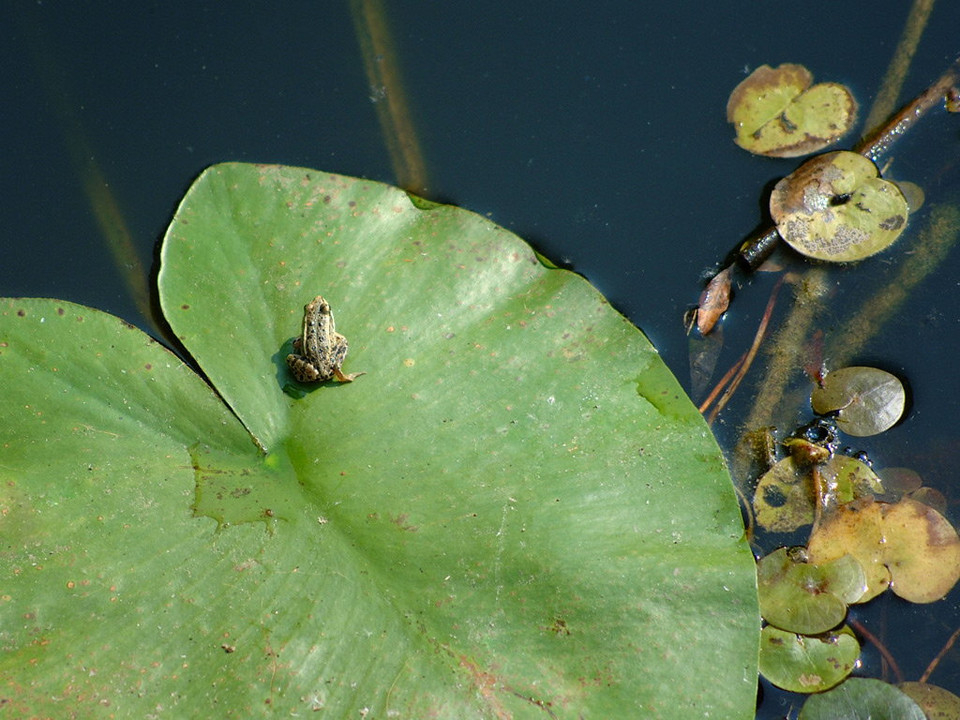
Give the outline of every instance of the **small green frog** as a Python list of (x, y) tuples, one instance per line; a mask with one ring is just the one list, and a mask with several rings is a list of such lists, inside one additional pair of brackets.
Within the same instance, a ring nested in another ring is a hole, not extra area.
[(329, 303), (320, 295), (305, 306), (301, 335), (293, 341), (293, 353), (288, 355), (286, 361), (294, 377), (299, 381), (305, 383), (326, 381), (335, 377), (339, 382), (351, 382), (364, 372), (344, 374), (341, 370), (348, 348), (348, 343), (344, 336), (336, 332), (334, 318)]

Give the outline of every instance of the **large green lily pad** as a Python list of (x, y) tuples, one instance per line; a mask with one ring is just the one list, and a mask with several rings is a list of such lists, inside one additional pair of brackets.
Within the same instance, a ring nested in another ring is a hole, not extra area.
[[(159, 284), (162, 308), (174, 332), (217, 391), (144, 333), (98, 311), (58, 301), (11, 299), (0, 304), (3, 476), (1, 501), (0, 691), (12, 715), (253, 717), (326, 711), (325, 717), (753, 717), (759, 624), (754, 567), (721, 454), (704, 422), (645, 338), (579, 276), (544, 266), (524, 242), (473, 213), (414, 200), (394, 187), (301, 169), (228, 163), (208, 169), (189, 190), (164, 240)], [(297, 385), (283, 363), (306, 302), (322, 292), (351, 346), (345, 370), (367, 372), (351, 384)]]

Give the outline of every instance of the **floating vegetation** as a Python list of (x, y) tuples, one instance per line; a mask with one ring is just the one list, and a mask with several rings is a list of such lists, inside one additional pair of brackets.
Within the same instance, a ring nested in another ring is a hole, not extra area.
[(864, 571), (859, 562), (849, 554), (821, 564), (809, 563), (804, 548), (780, 548), (758, 561), (758, 583), (761, 614), (767, 622), (784, 631), (810, 635), (826, 632), (839, 626), (846, 617), (848, 604), (857, 602), (867, 589)]
[(839, 686), (821, 694), (811, 696), (804, 705), (797, 720), (928, 720), (922, 709), (907, 695), (892, 685), (879, 680), (864, 678), (851, 678)]
[(915, 603), (929, 603), (943, 598), (960, 578), (960, 538), (950, 522), (935, 509), (911, 498), (905, 498), (896, 503), (877, 502), (868, 497), (841, 506), (814, 529), (808, 544), (809, 561), (822, 564), (848, 554), (857, 558), (866, 573), (868, 589), (860, 601), (864, 602), (884, 591), (889, 586), (898, 597)]
[(815, 637), (801, 635), (784, 631), (769, 625), (762, 629), (759, 659), (760, 672), (777, 687), (794, 692), (805, 693), (821, 692), (835, 686), (847, 678), (854, 668), (860, 653), (860, 646), (851, 629), (845, 626), (838, 632)]
[(727, 106), (727, 118), (735, 127), (737, 144), (751, 153), (775, 157), (796, 157), (819, 151), (837, 140), (849, 131), (855, 121), (857, 108), (854, 98), (845, 86), (835, 83), (823, 83), (812, 85), (813, 76), (806, 67), (796, 64), (783, 64), (776, 68), (765, 65), (760, 66), (737, 86), (731, 94)]
[(847, 367), (828, 373), (819, 385), (813, 389), (811, 400), (814, 411), (820, 414), (836, 413), (838, 425), (846, 433), (853, 436), (862, 437), (878, 434), (894, 426), (901, 418), (905, 409), (906, 395), (904, 387), (897, 377), (885, 371), (870, 367)]
[(898, 238), (906, 226), (908, 214), (907, 202), (897, 184), (881, 179), (874, 163), (856, 152), (839, 151), (816, 156), (776, 184), (770, 198), (770, 211), (780, 236), (792, 247), (805, 256), (824, 261), (847, 262), (860, 260), (884, 250)]
[(760, 478), (753, 500), (753, 507), (757, 523), (767, 531), (782, 533), (792, 532), (813, 523), (817, 513), (817, 507), (830, 508), (864, 497), (872, 497), (885, 491), (881, 481), (871, 468), (858, 459), (842, 455), (832, 455), (826, 461), (814, 466), (800, 462), (792, 455), (779, 461)]

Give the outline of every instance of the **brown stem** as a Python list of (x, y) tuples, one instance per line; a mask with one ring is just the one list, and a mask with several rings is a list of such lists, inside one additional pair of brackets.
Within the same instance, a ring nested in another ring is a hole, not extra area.
[(736, 374), (748, 355), (745, 351), (738, 360), (733, 364), (719, 381), (705, 400), (701, 404), (698, 408), (701, 414), (704, 414)]
[(960, 636), (960, 628), (958, 628), (950, 637), (944, 646), (927, 668), (919, 680), (920, 683), (926, 683), (938, 665), (940, 661), (946, 654)]
[(875, 646), (886, 661), (893, 673), (897, 683), (902, 682), (903, 677), (898, 665), (890, 652), (882, 642), (868, 630), (863, 624), (856, 620), (850, 620), (849, 624), (861, 635)]
[(707, 418), (708, 424), (712, 424), (719, 413), (725, 406), (730, 399), (751, 366), (761, 343), (765, 336), (776, 301), (777, 296), (785, 277), (781, 277), (773, 288), (764, 313), (757, 329), (753, 342), (746, 355), (739, 364), (735, 375), (718, 402)]
[(854, 150), (875, 162), (908, 130), (922, 117), (933, 108), (944, 102), (956, 91), (955, 87), (960, 79), (960, 57), (940, 76), (937, 81), (904, 107), (882, 126), (855, 146)]

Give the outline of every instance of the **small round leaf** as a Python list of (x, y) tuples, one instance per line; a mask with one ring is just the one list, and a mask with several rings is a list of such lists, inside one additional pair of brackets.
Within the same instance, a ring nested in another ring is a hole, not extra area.
[(904, 682), (898, 684), (897, 688), (913, 699), (923, 710), (929, 720), (947, 720), (960, 718), (960, 697), (940, 687), (926, 683), (916, 682)]
[(895, 504), (884, 507), (884, 561), (890, 569), (892, 579), (891, 586), (895, 594), (911, 602), (926, 603), (937, 601), (946, 595), (960, 578), (960, 539), (950, 522), (933, 508), (908, 497)]
[(814, 411), (821, 414), (837, 413), (838, 426), (847, 434), (859, 437), (874, 435), (887, 430), (898, 422), (905, 408), (906, 395), (904, 387), (897, 377), (881, 369), (866, 367), (848, 367), (828, 373), (820, 386), (813, 389), (811, 400)]
[(840, 507), (815, 529), (808, 544), (808, 561), (821, 564), (848, 554), (855, 556), (865, 570), (868, 589), (858, 602), (865, 602), (890, 586), (898, 596), (915, 603), (927, 603), (942, 599), (960, 579), (960, 538), (950, 522), (934, 509), (911, 498), (905, 498), (894, 504), (875, 502), (866, 497)]
[(789, 691), (803, 693), (815, 693), (831, 688), (845, 679), (853, 669), (859, 656), (860, 647), (851, 629), (845, 626), (838, 632), (823, 636), (813, 637), (786, 632), (769, 625), (762, 629), (759, 662), (760, 673), (776, 686)]
[(825, 153), (809, 160), (775, 186), (770, 199), (770, 211), (779, 232), (786, 242), (803, 255), (824, 261), (847, 262), (863, 259), (884, 250), (898, 238), (906, 224), (908, 213), (907, 201), (894, 183), (879, 178), (876, 166), (864, 156), (848, 151)]
[(892, 685), (879, 680), (868, 678), (851, 678), (839, 686), (825, 693), (811, 696), (804, 705), (799, 715), (799, 720), (928, 720), (916, 702)]
[(881, 504), (868, 497), (841, 506), (827, 516), (825, 520), (816, 527), (808, 542), (808, 561), (821, 564), (850, 553), (859, 561), (865, 572), (867, 590), (858, 602), (865, 602), (883, 592), (890, 585), (890, 572), (883, 562), (883, 541)]
[(857, 459), (841, 455), (834, 455), (825, 462), (816, 464), (820, 479), (816, 490), (812, 476), (813, 469), (790, 456), (778, 462), (760, 478), (753, 500), (753, 507), (757, 523), (767, 531), (785, 533), (813, 523), (815, 515), (816, 503), (820, 502), (823, 508), (831, 509), (862, 497), (870, 497), (885, 492), (880, 479), (867, 465)]
[(831, 509), (859, 498), (883, 494), (885, 490), (881, 480), (868, 465), (858, 459), (843, 455), (835, 455), (820, 468), (822, 491), (825, 495), (821, 500), (825, 507)]
[(848, 602), (854, 602), (861, 597), (866, 588), (864, 571), (856, 559), (847, 555), (820, 565), (796, 561), (786, 548), (780, 548), (758, 561), (758, 588), (761, 614), (768, 623), (786, 631), (807, 634), (826, 632), (840, 624), (846, 616)]
[(814, 518), (814, 504), (813, 489), (808, 470), (798, 466), (793, 457), (787, 457), (777, 463), (760, 478), (753, 499), (754, 513), (758, 524), (769, 532), (787, 533), (812, 523)]

